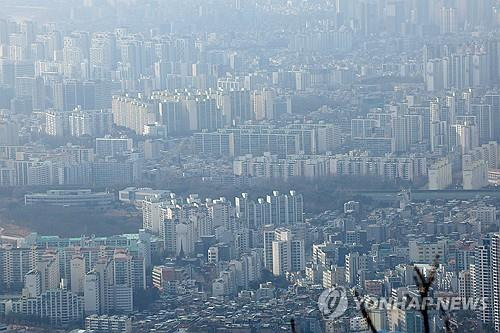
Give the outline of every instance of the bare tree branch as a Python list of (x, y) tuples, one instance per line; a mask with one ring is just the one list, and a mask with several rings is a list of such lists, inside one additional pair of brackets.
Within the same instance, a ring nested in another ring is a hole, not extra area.
[(365, 307), (364, 301), (359, 295), (358, 291), (355, 288), (354, 292), (354, 296), (358, 299), (360, 307), (360, 310), (367, 323), (368, 326), (372, 333), (377, 333), (377, 331), (369, 314)]
[[(426, 279), (423, 273), (418, 267), (414, 266), (414, 269), (416, 273), (415, 281), (418, 288), (421, 300), (421, 304), (428, 304), (425, 301), (429, 294), (430, 289), (435, 279), (437, 269), (439, 268), (439, 256), (436, 256), (434, 261), (433, 266), (429, 273), (429, 277)], [(425, 306), (420, 306), (420, 313), (421, 313), (424, 326), (424, 333), (430, 333), (429, 314), (427, 305)]]

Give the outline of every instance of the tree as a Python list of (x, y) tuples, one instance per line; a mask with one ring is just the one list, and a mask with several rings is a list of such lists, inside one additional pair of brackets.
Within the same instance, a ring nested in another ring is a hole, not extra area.
[(148, 287), (147, 289), (134, 292), (134, 297), (133, 295), (134, 302), (134, 306), (140, 311), (147, 309), (151, 306), (150, 305), (160, 298), (160, 293), (158, 289), (153, 287)]

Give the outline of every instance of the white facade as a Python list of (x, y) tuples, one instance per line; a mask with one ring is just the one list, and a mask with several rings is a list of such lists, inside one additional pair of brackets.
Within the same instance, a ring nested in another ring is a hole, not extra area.
[(476, 246), (475, 253), (474, 263), (471, 267), (473, 294), (476, 299), (484, 299), (486, 306), (482, 309), (477, 310), (479, 320), (484, 323), (493, 323), (493, 287), (491, 247), (487, 245)]
[(45, 131), (47, 135), (60, 137), (68, 135), (68, 117), (66, 113), (55, 111), (49, 111), (44, 115), (46, 116)]
[(444, 240), (440, 240), (436, 242), (425, 242), (414, 240), (409, 240), (409, 257), (411, 262), (418, 263), (433, 263), (438, 256), (442, 261), (445, 256), (447, 249), (447, 242)]
[(427, 171), (426, 158), (422, 157), (410, 157), (406, 158), (361, 156), (347, 155), (334, 155), (330, 156), (326, 155), (290, 155), (285, 159), (279, 158), (275, 155), (266, 154), (261, 157), (254, 157), (250, 155), (237, 158), (233, 163), (233, 173), (238, 176), (249, 176), (263, 178), (272, 178), (287, 179), (293, 177), (316, 178), (331, 176), (369, 176), (380, 177), (386, 179), (401, 179), (411, 181), (423, 176), (427, 176)]
[(88, 136), (93, 137), (106, 135), (110, 133), (113, 125), (113, 115), (111, 110), (79, 110), (77, 109), (69, 114), (68, 120), (69, 122), (69, 134), (74, 137)]
[(84, 306), (85, 306), (84, 310), (85, 314), (96, 314), (100, 313), (101, 305), (100, 282), (100, 278), (98, 273), (94, 271), (85, 274), (84, 287)]
[(250, 199), (247, 193), (243, 193), (240, 197), (235, 198), (236, 215), (246, 228), (257, 228), (266, 225), (271, 225), (281, 226), (294, 225), (303, 223), (303, 196), (292, 190), (287, 194), (282, 194), (277, 191), (273, 191), (272, 195), (268, 195), (265, 200), (260, 198), (255, 201)]
[(113, 96), (112, 104), (113, 120), (116, 125), (125, 127), (135, 131), (136, 134), (140, 135), (144, 134), (145, 125), (151, 124), (157, 122), (157, 114), (154, 105), (140, 100), (121, 96)]
[(103, 138), (96, 138), (96, 155), (104, 157), (108, 156), (112, 156), (119, 155), (125, 152), (133, 150), (133, 140), (129, 138), (113, 138), (108, 136)]
[(487, 225), (496, 225), (497, 221), (496, 216), (497, 212), (495, 206), (478, 206), (470, 210), (470, 216), (478, 221)]
[(47, 319), (52, 326), (64, 326), (79, 321), (83, 318), (83, 299), (77, 295), (64, 289), (53, 289), (45, 292), (34, 298), (23, 298), (13, 302), (13, 312), (22, 314), (28, 316), (34, 316)]
[(143, 223), (143, 228), (153, 234), (158, 235), (160, 232), (160, 225), (163, 220), (163, 217), (161, 211), (162, 207), (162, 203), (152, 199), (147, 199), (142, 201)]
[[(124, 313), (131, 313), (133, 310), (133, 293), (134, 289), (144, 288), (145, 284), (145, 275), (144, 266), (138, 270), (135, 266), (135, 260), (127, 251), (116, 249), (112, 257), (100, 258), (96, 263), (94, 269), (87, 273), (85, 277), (84, 286), (85, 314), (107, 314), (115, 312)], [(144, 264), (144, 258), (138, 258), (142, 260)]]
[(469, 190), (480, 189), (480, 188), (488, 186), (488, 166), (486, 161), (482, 160), (476, 160), (474, 161), (470, 160), (465, 162), (466, 158), (471, 155), (464, 155), (463, 180), (463, 190)]
[(59, 288), (60, 278), (59, 257), (56, 252), (51, 251), (42, 255), (42, 257), (36, 264), (36, 269), (40, 272), (41, 280), (41, 288), (42, 292)]
[(42, 279), (40, 271), (39, 271), (35, 269), (26, 274), (24, 278), (24, 283), (23, 296), (30, 298), (38, 297), (42, 292)]
[(83, 294), (84, 290), (84, 285), (86, 269), (84, 257), (82, 256), (75, 256), (70, 260), (71, 291), (77, 294)]
[(495, 330), (500, 332), (500, 233), (493, 234), (491, 245), (491, 252), (492, 280), (493, 286), (492, 290), (493, 294), (493, 315)]
[(305, 255), (304, 240), (295, 237), (290, 229), (280, 228), (275, 230), (274, 239), (271, 244), (272, 254), (272, 271), (275, 276), (281, 276), (288, 272), (297, 272), (305, 269)]
[(438, 161), (432, 165), (428, 168), (428, 174), (429, 182), (428, 186), (429, 190), (442, 190), (448, 188), (452, 183), (452, 166), (447, 158), (443, 158)]
[(112, 316), (104, 315), (102, 316), (92, 315), (85, 318), (85, 329), (91, 331), (102, 332), (125, 333), (132, 333), (132, 319), (128, 317), (124, 316)]

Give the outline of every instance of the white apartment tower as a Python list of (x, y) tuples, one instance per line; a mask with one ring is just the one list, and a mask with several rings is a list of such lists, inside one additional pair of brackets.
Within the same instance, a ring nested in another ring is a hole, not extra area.
[(152, 198), (149, 197), (144, 200), (142, 204), (143, 220), (143, 228), (149, 232), (155, 235), (159, 235), (160, 231), (160, 225), (162, 221), (162, 212), (161, 214), (162, 203)]
[(474, 263), (471, 267), (474, 299), (484, 299), (486, 304), (484, 308), (477, 311), (478, 319), (485, 323), (493, 323), (493, 311), (492, 307), (493, 301), (492, 275), (491, 254), (491, 250), (489, 240), (483, 240), (484, 244), (476, 247), (475, 254)]
[(492, 236), (491, 245), (491, 256), (492, 276), (492, 280), (493, 286), (492, 290), (493, 294), (493, 316), (495, 328), (496, 333), (500, 331), (500, 233), (497, 233)]
[(70, 275), (71, 291), (77, 294), (83, 294), (84, 290), (84, 285), (86, 269), (85, 258), (81, 255), (75, 255), (70, 262)]
[(272, 271), (275, 276), (283, 275), (288, 272), (293, 272), (302, 271), (305, 267), (305, 248), (303, 239), (295, 239), (291, 229), (279, 228), (274, 231), (274, 239), (271, 246), (272, 250)]
[(268, 195), (265, 200), (260, 198), (256, 201), (251, 200), (246, 192), (239, 197), (235, 198), (236, 214), (243, 226), (247, 228), (258, 228), (265, 225), (271, 224), (277, 226), (288, 226), (303, 223), (303, 196), (291, 190), (288, 194), (282, 194), (277, 191), (273, 191), (272, 195)]
[(41, 272), (35, 269), (27, 273), (24, 277), (24, 283), (23, 296), (30, 298), (34, 298), (39, 296), (42, 292), (42, 279)]
[(36, 263), (36, 268), (41, 274), (41, 291), (44, 292), (48, 290), (58, 289), (60, 282), (60, 278), (59, 257), (57, 253), (53, 251), (49, 251), (43, 254), (41, 259)]
[(95, 264), (95, 268), (86, 274), (84, 282), (84, 294), (85, 312), (87, 315), (92, 314), (108, 314), (113, 312), (122, 313), (130, 313), (133, 309), (133, 294), (134, 284), (141, 284), (133, 279), (146, 277), (135, 277), (134, 258), (125, 250), (116, 249), (112, 257), (104, 257), (99, 259)]
[(488, 185), (488, 165), (487, 161), (483, 160), (474, 160), (472, 155), (463, 155), (463, 189), (468, 190), (479, 189)]

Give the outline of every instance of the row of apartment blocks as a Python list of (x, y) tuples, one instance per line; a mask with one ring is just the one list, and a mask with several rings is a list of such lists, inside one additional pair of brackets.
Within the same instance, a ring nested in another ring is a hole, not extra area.
[(225, 89), (215, 90), (210, 89), (203, 91), (154, 91), (147, 99), (140, 95), (136, 97), (128, 96), (112, 96), (112, 111), (115, 125), (127, 127), (140, 135), (147, 135), (149, 126), (162, 128), (165, 134), (174, 135), (185, 134), (197, 131), (214, 131), (221, 128), (238, 124), (242, 124), (249, 120), (278, 119), (281, 114), (291, 113), (291, 101), (283, 96), (278, 96), (274, 90), (268, 89), (253, 91), (242, 89)]
[(232, 128), (221, 129), (216, 132), (208, 133), (197, 133), (194, 135), (195, 141), (195, 152), (199, 154), (234, 157), (248, 154), (259, 155), (269, 152), (282, 156), (302, 153), (307, 154), (318, 154), (333, 151), (340, 146), (341, 137), (338, 127), (332, 124), (321, 124), (308, 123), (306, 124), (292, 124), (277, 128), (269, 125), (244, 125)]
[(22, 290), (21, 296), (2, 300), (0, 304), (0, 316), (14, 314), (44, 318), (55, 326), (65, 326), (82, 320), (84, 316), (116, 313), (129, 314), (133, 311), (134, 294), (146, 288), (146, 270), (151, 267), (151, 257), (162, 252), (162, 244), (155, 238), (141, 230), (138, 234), (96, 238), (60, 238), (56, 236), (42, 236), (32, 234), (18, 242), (18, 246), (4, 245), (0, 247), (0, 289), (14, 293)]
[(35, 160), (14, 160), (0, 161), (0, 186), (35, 186), (58, 185), (78, 185), (93, 186), (97, 184), (100, 186), (108, 185), (131, 184), (137, 183), (142, 177), (142, 170), (143, 164), (141, 159), (116, 158), (87, 163), (73, 164), (57, 161), (45, 160), (46, 161)]
[(276, 155), (266, 154), (260, 157), (253, 157), (252, 155), (242, 156), (234, 160), (233, 165), (233, 171), (236, 176), (247, 176), (265, 178), (274, 178), (285, 179), (296, 177), (314, 178), (332, 176), (369, 176), (378, 177), (386, 179), (400, 179), (409, 181), (413, 181), (427, 176), (427, 158), (417, 156), (403, 157), (393, 157), (389, 156), (377, 157), (369, 156), (365, 154), (357, 154), (353, 153), (342, 155), (291, 155), (284, 158), (280, 158)]
[[(143, 159), (146, 155), (133, 151), (133, 141), (129, 138), (112, 138), (107, 136), (95, 139), (95, 149), (76, 146), (65, 146), (53, 151), (40, 151), (34, 146), (0, 146), (0, 186), (26, 186), (49, 185), (89, 185), (98, 184), (102, 185), (123, 184), (132, 184), (140, 180), (142, 176)], [(151, 148), (155, 143), (147, 140), (145, 147)], [(144, 149), (149, 152), (153, 149)]]
[[(311, 179), (315, 178), (333, 176), (368, 176), (386, 179), (400, 179), (408, 181), (413, 181), (423, 178), (428, 178), (428, 188), (432, 190), (442, 190), (452, 185), (453, 181), (452, 176), (453, 163), (450, 156), (441, 158), (431, 163), (426, 157), (414, 155), (406, 157), (397, 157), (389, 155), (383, 156), (369, 156), (365, 153), (352, 152), (348, 154), (326, 155), (290, 155), (285, 158), (268, 153), (255, 157), (250, 154), (236, 158), (233, 162), (233, 173), (237, 176), (249, 177), (287, 179), (295, 177), (307, 178)], [(478, 189), (498, 182), (497, 176), (500, 165), (500, 147), (497, 142), (493, 141), (475, 148), (462, 156), (463, 184), (464, 189)]]
[[(3, 258), (2, 267), (9, 276), (9, 272), (20, 275), (16, 283), (24, 281), (24, 286), (21, 297), (2, 301), (4, 311), (1, 315), (17, 314), (45, 318), (54, 326), (63, 326), (83, 320), (83, 315), (117, 313), (130, 314), (133, 309), (133, 293), (145, 288), (146, 284), (145, 261), (143, 257), (135, 256), (123, 249), (112, 249), (99, 253), (99, 249), (95, 251), (88, 251), (84, 249), (79, 253), (74, 253), (69, 261), (68, 272), (62, 271), (61, 264), (61, 250), (45, 250), (38, 259), (34, 258), (33, 262), (34, 268), (30, 269), (23, 275), (21, 271), (30, 267), (28, 258), (21, 256), (19, 263), (9, 263), (8, 257)], [(63, 279), (64, 275), (69, 275), (68, 280)]]
[[(467, 190), (479, 189), (490, 184), (495, 185), (498, 181), (498, 170), (500, 167), (500, 147), (496, 141), (492, 141), (470, 150), (467, 154), (462, 155), (462, 178), (463, 188)], [(441, 190), (451, 186), (453, 182), (452, 175), (453, 163), (449, 157), (444, 157), (429, 166), (429, 190)]]
[(486, 86), (490, 81), (489, 54), (483, 50), (476, 50), (467, 52), (461, 51), (442, 58), (429, 59), (425, 64), (424, 74), (426, 87), (427, 91), (438, 91), (443, 89), (473, 87)]
[(76, 292), (80, 290), (73, 282), (71, 272), (73, 259), (79, 259), (85, 273), (95, 266), (98, 260), (104, 257), (113, 258), (116, 250), (126, 249), (131, 256), (135, 274), (134, 285), (138, 288), (144, 288), (146, 282), (141, 278), (143, 270), (150, 266), (151, 257), (161, 253), (163, 244), (159, 239), (141, 230), (138, 234), (124, 235), (118, 235), (110, 237), (92, 237), (62, 238), (55, 236), (41, 236), (35, 233), (29, 235), (18, 242), (17, 246), (7, 245), (0, 246), (0, 285), (3, 290), (21, 291), (24, 275), (36, 268), (39, 263), (50, 254), (57, 263), (59, 277), (51, 286), (58, 286), (61, 279), (65, 281), (65, 286)]
[(285, 226), (303, 224), (303, 199), (301, 195), (291, 190), (289, 194), (284, 194), (274, 191), (270, 196), (253, 200), (245, 193), (235, 199), (234, 204), (225, 198), (215, 200), (207, 199), (203, 201), (196, 195), (191, 195), (185, 199), (177, 197), (171, 192), (167, 198), (148, 197), (142, 202), (143, 220), (143, 228), (163, 239), (165, 252), (175, 255), (182, 253), (189, 255), (195, 252), (196, 244), (205, 238), (215, 236), (222, 239), (225, 233), (230, 232), (238, 238), (236, 253), (241, 253), (245, 252), (260, 242), (256, 230), (260, 230), (265, 225)]
[[(0, 282), (3, 289), (15, 291), (20, 290), (26, 275), (34, 270), (42, 271), (42, 285), (36, 290), (43, 291), (59, 287), (62, 279), (67, 288), (77, 293), (83, 292), (82, 283), (85, 274), (91, 271), (103, 258), (112, 260), (124, 257), (124, 252), (130, 266), (131, 286), (138, 289), (145, 288), (145, 270), (149, 260), (151, 250), (141, 243), (140, 248), (134, 251), (122, 250), (116, 247), (88, 247), (79, 249), (71, 246), (62, 248), (24, 247), (14, 247), (4, 246), (0, 248), (0, 267), (3, 273)], [(46, 273), (50, 267), (50, 273)]]
[(93, 137), (103, 136), (111, 133), (113, 122), (113, 116), (111, 109), (95, 110), (82, 110), (78, 108), (73, 111), (60, 111), (50, 110), (45, 113), (45, 133), (50, 136), (65, 137), (69, 136), (76, 137), (88, 136)]
[(351, 120), (351, 137), (353, 147), (372, 151), (374, 153), (381, 153), (391, 152), (400, 153), (429, 150), (443, 155), (451, 151), (460, 151), (464, 154), (480, 145), (500, 139), (499, 123), (500, 115), (500, 104), (498, 95), (489, 93), (482, 95), (470, 90), (459, 93), (453, 93), (445, 96), (435, 97), (429, 100), (420, 100), (415, 96), (407, 96), (406, 102), (386, 105), (382, 108), (371, 109), (364, 118), (356, 118)]

